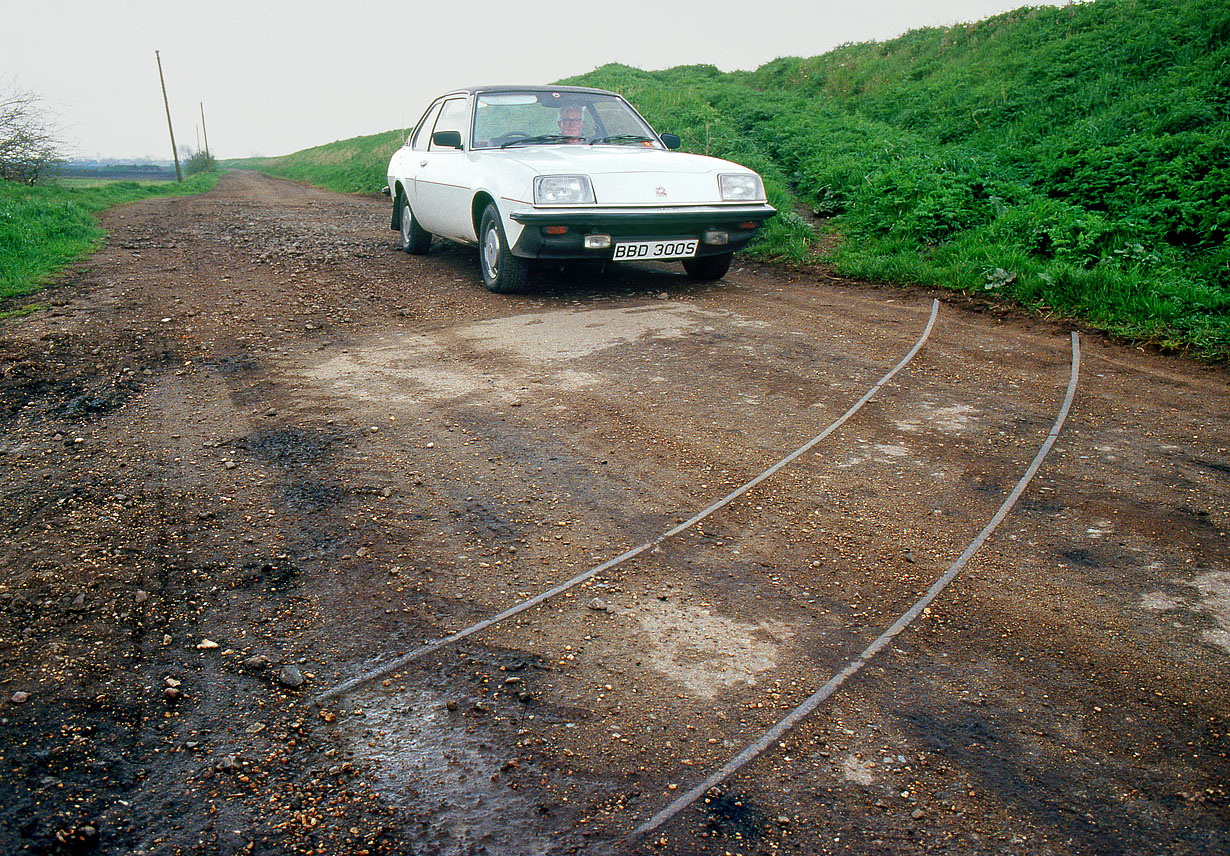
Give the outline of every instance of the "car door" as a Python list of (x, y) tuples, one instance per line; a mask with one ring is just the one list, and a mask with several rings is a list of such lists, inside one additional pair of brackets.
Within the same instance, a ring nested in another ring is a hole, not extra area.
[[(450, 97), (444, 101), (429, 134), (425, 135), (426, 148), (415, 152), (417, 159), (414, 212), (423, 228), (434, 234), (460, 241), (475, 241), (475, 233), (470, 214), (470, 201), (472, 197), (472, 182), (469, 166), (470, 99), (466, 96)], [(443, 131), (456, 131), (461, 135), (461, 149), (436, 144), (431, 137)]]
[(407, 200), (415, 211), (417, 217), (416, 177), (420, 167), (421, 154), (427, 150), (427, 142), (439, 111), (442, 102), (438, 101), (433, 103), (423, 115), (402, 148), (397, 151), (391, 161), (389, 178), (391, 187), (399, 181), (402, 186)]

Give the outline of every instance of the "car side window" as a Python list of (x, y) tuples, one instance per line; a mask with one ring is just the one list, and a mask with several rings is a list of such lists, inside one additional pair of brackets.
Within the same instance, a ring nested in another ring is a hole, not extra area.
[(438, 102), (430, 107), (416, 129), (412, 141), (412, 148), (415, 150), (427, 150), (430, 135), (435, 123), (441, 104)]
[[(469, 109), (468, 100), (464, 98), (446, 100), (435, 123), (434, 132), (447, 131), (456, 131), (460, 133), (463, 147), (465, 146), (469, 135)], [(429, 143), (429, 150), (453, 150), (452, 147), (439, 147)]]

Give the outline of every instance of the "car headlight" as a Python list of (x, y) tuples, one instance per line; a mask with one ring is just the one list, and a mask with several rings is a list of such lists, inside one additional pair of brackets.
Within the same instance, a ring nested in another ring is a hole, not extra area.
[(589, 177), (582, 175), (537, 176), (534, 181), (534, 205), (554, 205), (594, 203), (595, 197)]
[(720, 191), (720, 196), (723, 201), (762, 201), (766, 199), (762, 182), (759, 176), (754, 174), (720, 174), (718, 178)]

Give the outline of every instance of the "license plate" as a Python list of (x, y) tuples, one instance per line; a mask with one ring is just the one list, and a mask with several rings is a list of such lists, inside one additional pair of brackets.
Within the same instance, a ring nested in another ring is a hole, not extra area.
[(690, 240), (627, 242), (622, 242), (615, 245), (613, 259), (618, 260), (689, 258), (695, 256), (698, 245), (698, 239)]

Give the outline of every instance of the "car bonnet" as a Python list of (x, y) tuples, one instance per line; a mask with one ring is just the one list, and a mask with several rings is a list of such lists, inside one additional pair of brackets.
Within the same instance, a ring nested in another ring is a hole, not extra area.
[(587, 146), (554, 145), (510, 148), (501, 152), (539, 174), (583, 174), (589, 177), (593, 185), (597, 203), (601, 205), (644, 204), (676, 205), (713, 203), (719, 200), (716, 174), (723, 172), (749, 172), (745, 168), (719, 159), (685, 153), (626, 146)]

